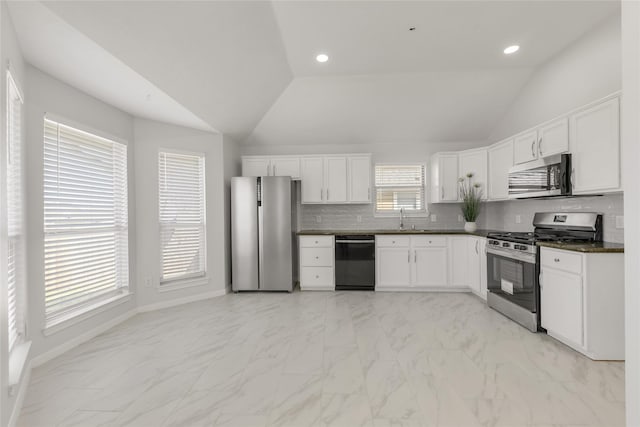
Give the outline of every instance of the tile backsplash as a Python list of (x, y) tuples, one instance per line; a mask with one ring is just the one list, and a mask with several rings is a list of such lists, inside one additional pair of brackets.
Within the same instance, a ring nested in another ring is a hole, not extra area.
[[(563, 212), (573, 211), (596, 212), (603, 214), (604, 241), (623, 243), (625, 230), (616, 228), (616, 216), (623, 216), (623, 194), (612, 195), (541, 200), (537, 199), (484, 203), (477, 223), (480, 228), (511, 231), (531, 231), (534, 212), (558, 211)], [(299, 205), (298, 218), (299, 228), (303, 230), (316, 229), (320, 230), (331, 229), (342, 230), (355, 229), (396, 229), (399, 225), (399, 215), (388, 217), (375, 216), (373, 204), (369, 205)], [(405, 218), (405, 226), (410, 229), (413, 224), (417, 228), (444, 229), (457, 229), (463, 227), (463, 222), (459, 220), (460, 204), (430, 204), (428, 216)], [(435, 221), (430, 220), (435, 214)], [(520, 222), (515, 222), (518, 215)]]

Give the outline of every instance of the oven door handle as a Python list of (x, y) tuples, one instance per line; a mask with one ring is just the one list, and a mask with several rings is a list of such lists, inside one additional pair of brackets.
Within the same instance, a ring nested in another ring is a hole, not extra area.
[(532, 254), (516, 253), (511, 252), (491, 247), (493, 248), (487, 248), (487, 254), (496, 256), (514, 261), (527, 262), (525, 263), (536, 264), (536, 255)]

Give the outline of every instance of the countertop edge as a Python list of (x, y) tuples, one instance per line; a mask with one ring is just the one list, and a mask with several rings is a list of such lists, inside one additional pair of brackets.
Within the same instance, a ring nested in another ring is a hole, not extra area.
[(624, 253), (624, 245), (619, 243), (605, 242), (600, 242), (592, 244), (587, 243), (583, 244), (572, 244), (548, 242), (535, 242), (540, 247), (545, 247), (562, 250), (584, 253)]
[(462, 229), (442, 229), (420, 230), (383, 230), (380, 229), (376, 230), (301, 230), (295, 233), (299, 236), (326, 235), (469, 235), (479, 237), (487, 237), (487, 234), (496, 230), (488, 230), (480, 229), (473, 232), (468, 232)]

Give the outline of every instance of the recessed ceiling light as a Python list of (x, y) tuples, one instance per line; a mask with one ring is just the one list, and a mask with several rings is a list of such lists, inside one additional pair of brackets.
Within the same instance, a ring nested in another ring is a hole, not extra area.
[(316, 61), (322, 63), (327, 62), (329, 58), (328, 55), (324, 54), (318, 54), (316, 57)]
[(504, 54), (512, 54), (518, 51), (520, 47), (517, 45), (513, 45), (504, 49)]

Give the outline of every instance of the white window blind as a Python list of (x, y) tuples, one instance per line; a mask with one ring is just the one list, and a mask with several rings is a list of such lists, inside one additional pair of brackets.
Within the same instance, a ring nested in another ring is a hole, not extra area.
[(204, 276), (206, 272), (205, 179), (205, 160), (203, 155), (193, 155), (165, 152), (159, 152), (159, 209), (161, 252), (161, 283), (178, 280)]
[(25, 292), (24, 249), (22, 179), (22, 152), (21, 117), (23, 101), (18, 88), (9, 71), (7, 71), (7, 177), (6, 181), (8, 234), (7, 271), (8, 283), (8, 325), (9, 351), (19, 341), (24, 334), (24, 302)]
[(126, 145), (44, 118), (44, 221), (45, 243), (45, 310), (48, 326), (91, 309), (128, 290), (128, 224), (127, 189), (127, 149)]
[(389, 213), (398, 211), (402, 208), (407, 212), (414, 212), (425, 211), (425, 188), (424, 184), (425, 168), (423, 164), (376, 164), (375, 169), (376, 205), (376, 211), (380, 213)]

